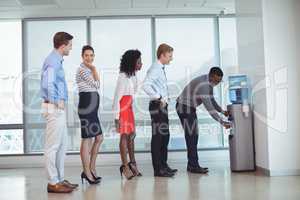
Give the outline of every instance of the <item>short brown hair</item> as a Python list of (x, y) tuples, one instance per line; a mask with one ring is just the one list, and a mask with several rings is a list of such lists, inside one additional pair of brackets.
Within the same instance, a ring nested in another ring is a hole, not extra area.
[(53, 40), (54, 48), (58, 49), (60, 46), (64, 45), (68, 45), (69, 41), (73, 39), (73, 36), (68, 33), (64, 32), (58, 32), (54, 35)]
[(162, 43), (164, 44), (160, 44), (157, 50), (157, 58), (159, 59), (162, 54), (169, 52), (173, 52), (174, 49), (170, 46), (168, 44)]

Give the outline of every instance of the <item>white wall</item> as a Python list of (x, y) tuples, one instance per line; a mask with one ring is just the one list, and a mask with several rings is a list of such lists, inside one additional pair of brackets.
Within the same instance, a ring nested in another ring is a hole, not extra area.
[(270, 175), (300, 175), (300, 123), (297, 121), (300, 113), (300, 94), (298, 78), (300, 74), (300, 62), (299, 58), (300, 42), (300, 4), (300, 0), (256, 0), (252, 1), (242, 0), (236, 0), (236, 9), (238, 17), (237, 29), (238, 41), (238, 52), (240, 71), (249, 75), (252, 81), (253, 93), (253, 100), (255, 115), (255, 139), (257, 166), (261, 167), (267, 170)]
[(239, 72), (248, 75), (250, 79), (253, 91), (252, 102), (255, 115), (254, 116), (255, 147), (256, 151), (256, 165), (262, 168), (269, 169), (268, 154), (268, 143), (267, 126), (264, 120), (260, 119), (267, 115), (266, 104), (266, 84), (264, 80), (265, 76), (264, 57), (263, 34), (261, 0), (236, 0), (237, 29), (238, 51), (238, 58)]
[(268, 88), (267, 96), (268, 114), (269, 112), (268, 123), (268, 134), (270, 170), (273, 175), (282, 174), (300, 174), (300, 125), (299, 121), (300, 107), (299, 103), (300, 101), (299, 78), (300, 72), (300, 58), (299, 60), (300, 51), (300, 0), (263, 0), (263, 16), (265, 55), (265, 65), (266, 71), (270, 76), (272, 87)]

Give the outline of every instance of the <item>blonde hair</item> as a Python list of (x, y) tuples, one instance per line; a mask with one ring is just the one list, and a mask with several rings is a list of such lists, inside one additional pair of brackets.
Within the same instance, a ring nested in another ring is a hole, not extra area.
[(174, 48), (165, 43), (161, 43), (163, 44), (160, 44), (157, 50), (157, 59), (159, 59), (161, 55), (166, 53), (169, 52), (173, 52), (174, 49), (172, 49)]

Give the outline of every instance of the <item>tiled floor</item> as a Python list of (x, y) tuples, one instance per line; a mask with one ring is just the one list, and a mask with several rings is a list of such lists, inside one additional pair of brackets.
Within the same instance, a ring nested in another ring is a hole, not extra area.
[(46, 191), (46, 182), (44, 168), (4, 169), (0, 169), (0, 200), (41, 200), (45, 199), (54, 200), (78, 200), (82, 199), (87, 200), (124, 200), (146, 200), (151, 199), (160, 200), (181, 200), (186, 199), (190, 200), (195, 199), (211, 200), (236, 199), (241, 200), (300, 200), (300, 177), (295, 176), (285, 177), (268, 177), (260, 175), (256, 173), (231, 173), (227, 162), (219, 162), (207, 162), (206, 165), (211, 169), (208, 175), (193, 175), (186, 172), (184, 162), (171, 163), (173, 167), (179, 168), (179, 172), (175, 178), (153, 178), (151, 165), (145, 164), (140, 166), (144, 176), (129, 181), (123, 180), (119, 177), (118, 166), (106, 166), (98, 167), (98, 171), (103, 177), (102, 183), (96, 186), (90, 186), (87, 184), (81, 185), (79, 175), (81, 171), (79, 167), (66, 167), (66, 177), (73, 182), (80, 183), (80, 188), (71, 194), (48, 194)]

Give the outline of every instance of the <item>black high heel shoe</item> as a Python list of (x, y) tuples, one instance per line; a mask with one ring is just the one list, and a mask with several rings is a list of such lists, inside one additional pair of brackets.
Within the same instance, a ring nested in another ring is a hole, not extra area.
[(124, 172), (125, 168), (125, 165), (121, 165), (120, 168), (120, 174), (122, 179), (124, 174), (124, 176), (125, 176), (127, 180), (129, 180), (133, 178), (134, 176), (135, 175), (127, 176), (126, 175)]
[(95, 181), (89, 179), (83, 171), (81, 174), (81, 180), (83, 185), (83, 182), (84, 178), (87, 182), (88, 181), (89, 184), (97, 184), (101, 181), (97, 180), (93, 180)]
[(97, 180), (101, 181), (102, 179), (102, 177), (96, 176), (92, 171), (91, 173), (92, 175), (95, 180)]
[(130, 169), (134, 175), (135, 176), (139, 176), (139, 177), (143, 175), (138, 171), (136, 166), (136, 162), (129, 162), (128, 164)]

